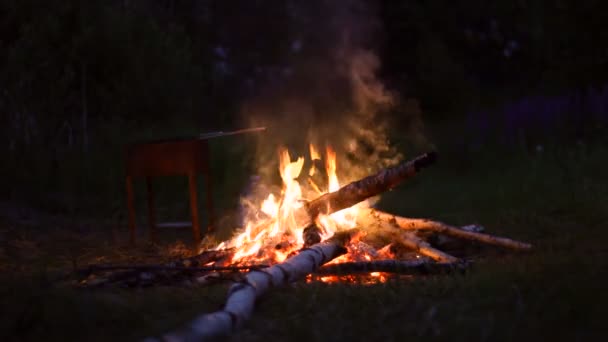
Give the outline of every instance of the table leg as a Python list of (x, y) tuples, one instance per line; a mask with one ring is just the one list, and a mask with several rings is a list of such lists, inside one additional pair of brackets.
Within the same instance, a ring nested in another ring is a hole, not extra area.
[(214, 212), (213, 193), (213, 189), (211, 179), (210, 170), (208, 170), (204, 175), (206, 183), (206, 205), (207, 209), (208, 221), (207, 233), (213, 232), (214, 228)]
[(149, 237), (150, 241), (157, 242), (157, 235), (155, 203), (155, 198), (152, 181), (152, 177), (147, 176), (146, 179), (147, 190), (148, 208), (148, 215), (149, 233)]
[(200, 242), (201, 237), (200, 236), (200, 227), (198, 210), (197, 189), (197, 184), (196, 173), (192, 172), (188, 174), (189, 182), (190, 204), (191, 209), (192, 223), (193, 237), (196, 244)]
[(136, 240), (136, 233), (135, 228), (136, 230), (135, 213), (134, 200), (133, 185), (133, 181), (131, 176), (127, 176), (126, 179), (127, 202), (128, 214), (128, 222), (130, 233), (130, 243), (135, 246)]

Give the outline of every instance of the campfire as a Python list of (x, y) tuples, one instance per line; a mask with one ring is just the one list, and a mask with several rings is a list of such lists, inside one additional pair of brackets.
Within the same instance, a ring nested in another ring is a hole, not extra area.
[[(428, 153), (392, 168), (384, 169), (375, 174), (341, 187), (337, 171), (336, 153), (329, 145), (322, 155), (314, 145), (310, 145), (309, 159), (302, 157), (293, 159), (286, 148), (279, 151), (279, 170), (283, 184), (281, 194), (270, 194), (258, 205), (248, 202), (252, 209), (243, 229), (231, 239), (216, 246), (205, 260), (204, 267), (219, 267), (258, 268), (268, 265), (279, 264), (322, 241), (330, 241), (335, 236), (350, 236), (340, 247), (340, 256), (333, 258), (307, 277), (308, 281), (318, 280), (324, 282), (349, 281), (359, 280), (384, 282), (394, 274), (423, 273), (432, 270), (445, 270), (465, 267), (467, 262), (433, 247), (424, 239), (434, 232), (516, 249), (528, 249), (530, 245), (511, 240), (478, 233), (482, 228), (476, 225), (458, 228), (434, 221), (400, 217), (373, 209), (371, 200), (377, 196), (416, 174), (436, 161), (436, 153)], [(200, 277), (199, 282), (212, 281), (218, 273)]]
[[(436, 161), (436, 153), (430, 152), (344, 185), (340, 183), (335, 151), (329, 146), (322, 153), (311, 144), (309, 158), (300, 157), (292, 158), (287, 148), (279, 151), (279, 171), (282, 182), (281, 193), (270, 193), (258, 203), (250, 200), (246, 202), (249, 208), (244, 227), (230, 239), (209, 248), (202, 248), (195, 256), (162, 265), (93, 266), (85, 271), (89, 277), (82, 283), (88, 286), (99, 286), (115, 283), (131, 285), (184, 282), (201, 285), (227, 281), (233, 282), (224, 310), (198, 317), (187, 329), (164, 336), (170, 340), (191, 340), (225, 334), (242, 325), (250, 316), (256, 299), (270, 288), (297, 281), (380, 283), (390, 279), (465, 270), (472, 260), (440, 250), (441, 240), (463, 240), (515, 250), (527, 250), (531, 248), (529, 244), (480, 232), (484, 229), (477, 225), (457, 227), (433, 220), (402, 217), (375, 209), (372, 201), (380, 195), (419, 173)], [(90, 279), (90, 275), (97, 272), (105, 272), (105, 276)]]
[[(245, 227), (231, 239), (216, 246), (214, 251), (229, 250), (228, 255), (220, 260), (212, 260), (205, 266), (226, 265), (238, 266), (281, 263), (303, 249), (330, 238), (339, 232), (357, 232), (345, 247), (347, 252), (327, 264), (336, 264), (350, 262), (364, 262), (395, 257), (388, 245), (383, 248), (377, 249), (362, 241), (365, 231), (357, 228), (363, 217), (371, 215), (371, 198), (391, 188), (397, 183), (412, 176), (422, 168), (434, 161), (435, 154), (427, 154), (397, 168), (386, 170), (342, 188), (337, 173), (336, 153), (331, 147), (327, 146), (323, 155), (311, 143), (309, 159), (302, 157), (292, 159), (288, 150), (283, 148), (279, 152), (279, 171), (282, 181), (282, 191), (278, 194), (271, 193), (257, 205), (249, 200), (245, 202), (250, 208)], [(322, 277), (322, 281), (329, 281), (331, 277)], [(373, 272), (375, 277), (380, 277), (377, 272)]]

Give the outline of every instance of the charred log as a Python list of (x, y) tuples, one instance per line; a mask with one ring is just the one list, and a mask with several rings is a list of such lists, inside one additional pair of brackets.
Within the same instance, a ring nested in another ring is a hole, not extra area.
[(90, 273), (106, 271), (124, 270), (128, 270), (140, 272), (170, 271), (193, 272), (209, 272), (232, 271), (237, 271), (255, 269), (259, 269), (269, 267), (269, 265), (260, 264), (258, 265), (250, 265), (228, 266), (191, 267), (160, 265), (94, 265), (84, 270), (77, 271), (80, 273)]
[(346, 275), (358, 273), (381, 272), (404, 274), (437, 274), (464, 270), (470, 265), (465, 262), (455, 262), (437, 263), (418, 260), (414, 261), (406, 261), (389, 259), (387, 260), (380, 260), (360, 262), (347, 262), (343, 263), (326, 265), (318, 269), (315, 273), (317, 275)]
[(203, 252), (194, 256), (175, 261), (167, 264), (167, 266), (186, 267), (195, 267), (202, 266), (211, 262), (216, 262), (224, 259), (231, 258), (235, 252), (235, 248), (228, 248), (230, 249), (211, 250)]
[(303, 231), (304, 246), (305, 248), (321, 242), (321, 236), (322, 230), (314, 223), (306, 227)]
[(103, 286), (113, 283), (122, 282), (130, 284), (135, 284), (139, 283), (141, 279), (150, 279), (158, 276), (167, 277), (170, 271), (174, 276), (177, 273), (192, 272), (192, 268), (202, 267), (206, 264), (230, 258), (236, 251), (232, 248), (228, 249), (206, 251), (191, 257), (173, 261), (163, 265), (135, 266), (92, 265), (82, 270), (76, 272), (81, 276), (88, 276), (95, 272), (104, 271), (116, 271), (102, 277), (98, 277), (91, 281), (85, 281), (83, 285), (90, 286)]

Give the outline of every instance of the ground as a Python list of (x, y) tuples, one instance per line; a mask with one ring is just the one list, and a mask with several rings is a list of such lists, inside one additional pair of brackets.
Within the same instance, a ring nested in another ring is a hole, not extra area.
[[(488, 232), (533, 243), (535, 249), (529, 253), (500, 253), (489, 255), (465, 274), (433, 277), (368, 286), (357, 285), (295, 284), (287, 288), (273, 290), (258, 302), (252, 321), (228, 340), (234, 341), (305, 340), (309, 341), (440, 340), (600, 340), (608, 330), (603, 310), (608, 303), (607, 285), (608, 255), (608, 184), (605, 180), (608, 152), (604, 146), (578, 144), (525, 152), (502, 152), (496, 149), (442, 157), (437, 165), (386, 195), (378, 205), (383, 209), (406, 216), (429, 217), (455, 224), (480, 223)], [(154, 262), (175, 257), (184, 251), (174, 235), (159, 245), (140, 244), (135, 250), (125, 244), (126, 230), (101, 220), (50, 215), (5, 204), (1, 206), (0, 240), (1, 295), (0, 318), (0, 341), (54, 340), (139, 340), (177, 328), (198, 314), (221, 308), (226, 294), (226, 287), (189, 288), (167, 287), (162, 288), (82, 290), (64, 286), (58, 277), (76, 267), (97, 262)], [(188, 241), (188, 234), (182, 234), (181, 239)]]

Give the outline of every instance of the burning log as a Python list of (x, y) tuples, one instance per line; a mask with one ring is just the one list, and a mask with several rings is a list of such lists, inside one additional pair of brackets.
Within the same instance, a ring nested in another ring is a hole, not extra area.
[(322, 230), (314, 223), (312, 223), (303, 230), (304, 247), (312, 246), (313, 245), (320, 242), (321, 240), (321, 236)]
[(371, 210), (371, 215), (383, 221), (392, 223), (403, 229), (410, 230), (431, 230), (435, 232), (459, 238), (466, 239), (517, 250), (528, 250), (532, 248), (531, 244), (514, 240), (508, 238), (464, 230), (444, 223), (427, 219), (419, 219), (402, 217), (376, 210)]
[(406, 274), (432, 274), (443, 273), (460, 270), (463, 270), (470, 264), (458, 261), (452, 262), (437, 263), (418, 260), (410, 261), (387, 259), (385, 260), (378, 260), (359, 262), (348, 262), (326, 265), (318, 269), (314, 274), (317, 275), (349, 275), (355, 273), (385, 272), (389, 273)]
[(243, 281), (235, 284), (230, 288), (227, 301), (223, 310), (199, 316), (188, 327), (183, 330), (164, 335), (162, 339), (166, 341), (197, 341), (225, 335), (242, 326), (244, 322), (250, 318), (254, 307), (255, 300), (271, 288), (285, 285), (303, 278), (307, 275), (314, 272), (322, 265), (346, 252), (345, 246), (357, 232), (356, 229), (338, 233), (331, 238), (325, 241), (303, 250), (298, 254), (281, 263), (268, 268), (248, 272)]
[(334, 192), (325, 194), (307, 204), (306, 207), (309, 218), (312, 222), (321, 214), (327, 215), (350, 207), (366, 199), (380, 194), (393, 188), (402, 182), (414, 176), (422, 169), (430, 165), (436, 161), (437, 155), (435, 152), (429, 152), (414, 159), (391, 168), (384, 169), (375, 174), (349, 184)]
[(409, 161), (390, 168), (383, 169), (375, 174), (351, 183), (333, 192), (325, 194), (307, 203), (304, 215), (300, 214), (298, 216), (305, 216), (299, 220), (306, 226), (304, 240), (313, 242), (320, 241), (320, 230), (315, 228), (315, 221), (320, 214), (327, 215), (350, 207), (369, 198), (380, 194), (393, 188), (402, 182), (414, 176), (422, 169), (430, 165), (436, 161), (437, 156), (436, 152), (429, 152)]

